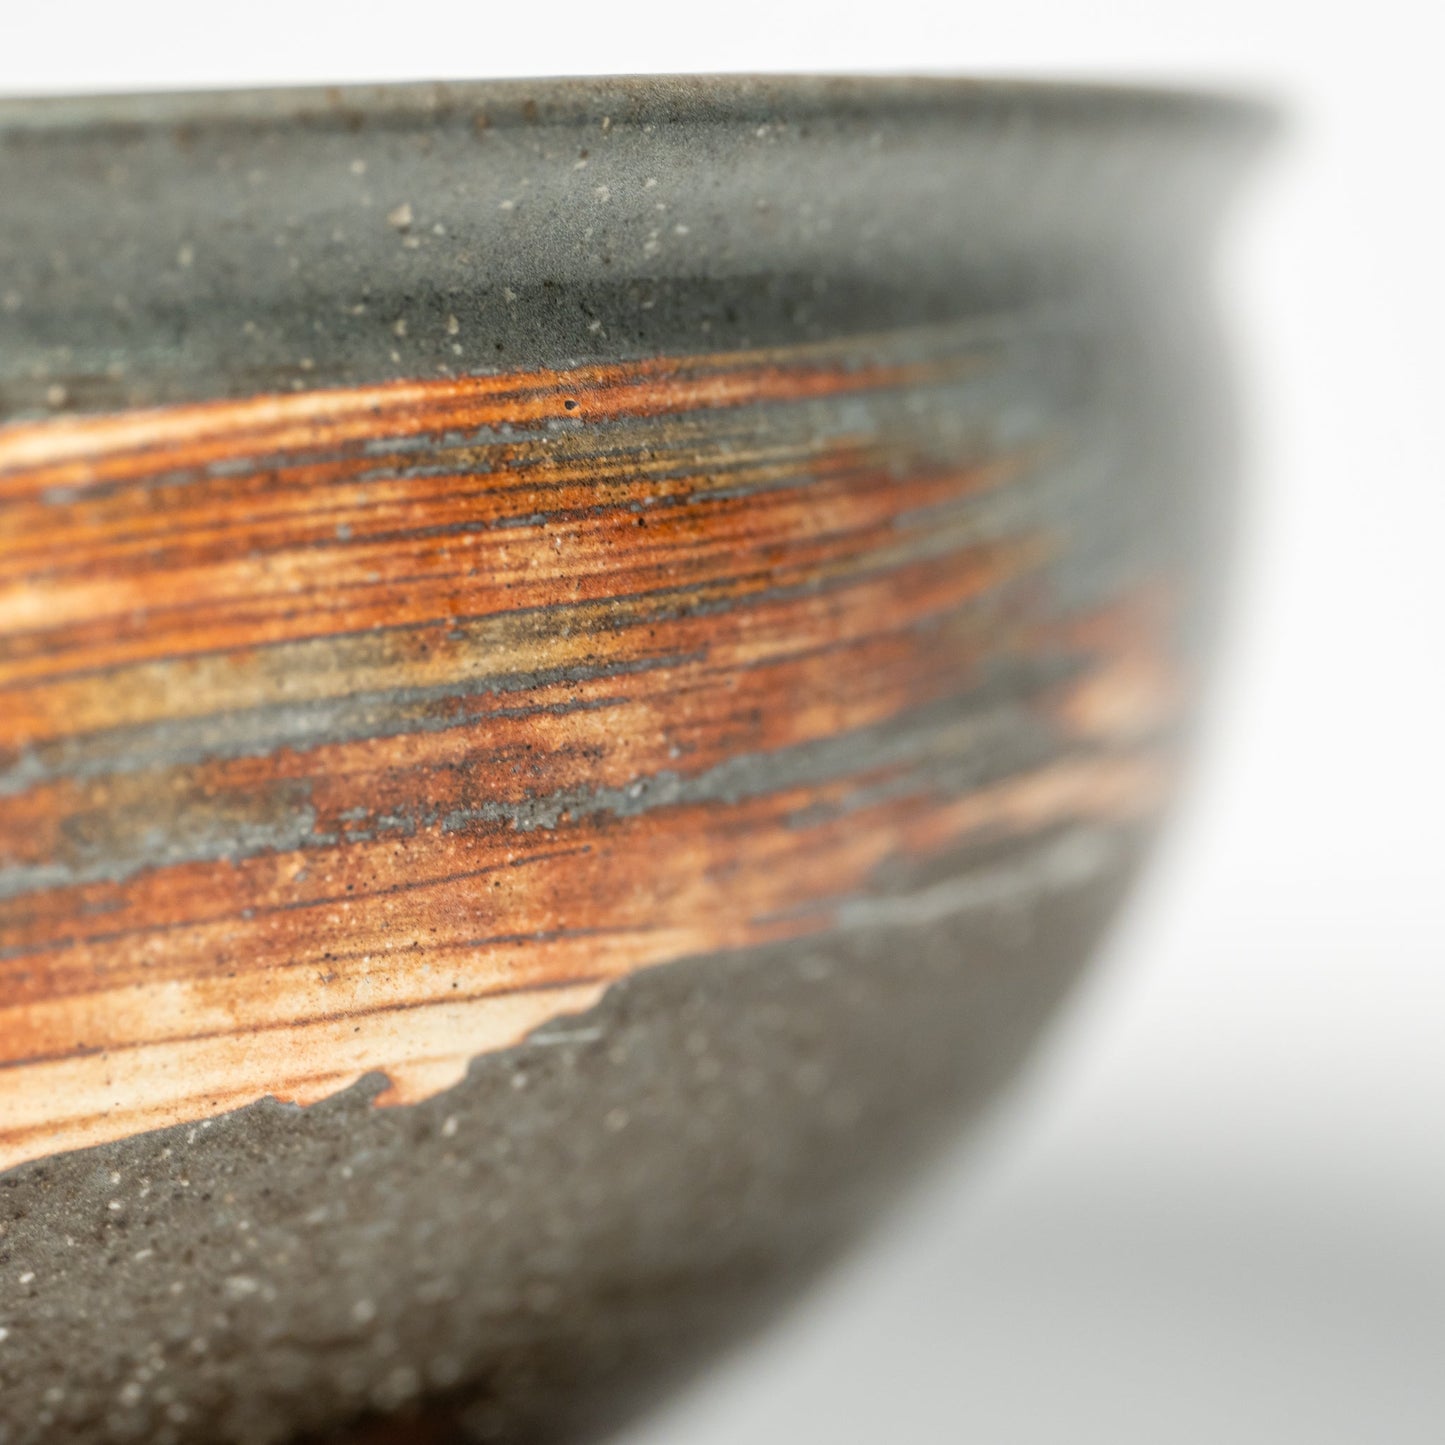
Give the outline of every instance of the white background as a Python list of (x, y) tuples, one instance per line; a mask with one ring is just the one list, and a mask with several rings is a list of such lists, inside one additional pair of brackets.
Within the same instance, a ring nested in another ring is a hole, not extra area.
[(968, 1152), (933, 1178), (858, 1257), (786, 1324), (631, 1438), (631, 1445), (806, 1445), (880, 1441), (1148, 1445), (1445, 1441), (1445, 415), (1444, 102), (1433, 4), (1383, 0), (1364, 7), (1270, 0), (917, 3), (660, 3), (211, 5), (0, 0), (0, 92), (679, 70), (897, 70), (1181, 81), (1264, 90), (1285, 105), (1293, 126), (1238, 207), (1220, 268), (1253, 415), (1249, 490), (1227, 648), (1202, 757), (1161, 859), (1071, 1014), (1020, 1089)]

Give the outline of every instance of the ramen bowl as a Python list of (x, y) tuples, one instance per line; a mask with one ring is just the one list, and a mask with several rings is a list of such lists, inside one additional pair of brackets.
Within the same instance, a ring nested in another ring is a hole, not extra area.
[(0, 1441), (264, 1444), (394, 1427), (396, 1439), (571, 1440), (603, 1435), (698, 1360), (768, 1318), (1009, 1078), (1074, 978), (1134, 870), (1175, 773), (1206, 628), (1229, 456), (1207, 281), (1215, 217), (1261, 125), (1248, 107), (1168, 93), (933, 81), (676, 78), (5, 102), (0, 115)]

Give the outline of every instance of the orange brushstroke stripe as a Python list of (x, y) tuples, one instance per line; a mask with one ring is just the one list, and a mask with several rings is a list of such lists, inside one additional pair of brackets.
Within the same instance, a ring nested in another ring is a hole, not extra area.
[[(1015, 575), (1027, 553), (984, 548), (979, 556), (952, 556), (915, 564), (834, 592), (783, 600), (707, 618), (673, 618), (656, 625), (646, 643), (652, 656), (683, 659), (630, 676), (623, 696), (613, 676), (532, 686), (520, 708), (514, 696), (470, 699), (467, 716), (442, 729), (324, 743), (304, 750), (208, 761), (186, 769), (52, 782), (0, 800), (0, 836), (10, 839), (8, 863), (37, 865), (72, 854), (77, 822), (118, 808), (139, 818), (161, 789), (183, 786), (217, 806), (303, 783), (320, 836), (374, 826), (377, 818), (421, 811), (439, 816), (477, 801), (476, 777), (485, 777), (485, 799), (502, 804), (589, 786), (618, 788), (655, 770), (663, 756), (678, 776), (693, 776), (740, 754), (762, 754), (866, 728), (952, 695), (987, 649), (996, 649), (1011, 622), (1002, 602), (981, 637), (979, 620), (955, 616), (962, 604)], [(927, 628), (926, 647), (914, 633)]]
[[(971, 509), (1028, 475), (1028, 452), (948, 466), (894, 438), (816, 428), (809, 407), (963, 375), (969, 361), (852, 366), (817, 347), (318, 392), (0, 428), (0, 1166), (211, 1115), (267, 1095), (309, 1103), (376, 1069), (391, 1079), (383, 1102), (411, 1102), (457, 1082), (471, 1058), (593, 1003), (610, 982), (646, 966), (827, 929), (890, 860), (921, 860), (972, 841), (1138, 819), (1156, 806), (1168, 765), (1155, 743), (1173, 703), (1158, 636), (1130, 610), (1063, 625), (1049, 613), (1046, 572), (1057, 543), (1039, 532), (987, 537)], [(972, 728), (1000, 725), (964, 695), (1002, 661), (1042, 679), (1009, 702), (1004, 724), (1052, 737), (1052, 754), (972, 786), (943, 783), (923, 765), (967, 757)], [(748, 790), (729, 781), (742, 759), (795, 771)]]
[(803, 351), (757, 351), (718, 356), (668, 358), (501, 375), (422, 380), (192, 404), (92, 418), (49, 420), (0, 430), (0, 500), (30, 496), (58, 487), (82, 488), (170, 469), (201, 466), (237, 455), (237, 438), (244, 438), (248, 456), (332, 448), (383, 435), (394, 439), (500, 426), (652, 416), (822, 397), (918, 382), (939, 371), (935, 364), (841, 367), (826, 356), (814, 363)]

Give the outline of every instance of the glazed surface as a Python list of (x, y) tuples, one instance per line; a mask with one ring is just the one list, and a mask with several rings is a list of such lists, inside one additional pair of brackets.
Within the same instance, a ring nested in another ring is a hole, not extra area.
[(760, 1319), (859, 1227), (926, 1150), (992, 1095), (1062, 995), (1123, 887), (1174, 771), (1217, 532), (1222, 423), (1199, 267), (1212, 213), (1256, 122), (1215, 103), (1103, 91), (847, 82), (659, 80), (0, 106), (0, 1045), (0, 1442), (269, 1442), (434, 1400), (437, 1437), (540, 1441), (599, 1432), (697, 1354)]
[(12, 760), (2, 777), (0, 1165), (210, 1115), (268, 1096), (308, 1104), (376, 1070), (389, 1076), (385, 1102), (411, 1102), (459, 1081), (470, 1058), (593, 1002), (611, 979), (695, 953), (826, 931), (871, 894), (878, 870), (973, 840), (1148, 816), (1164, 791), (1159, 739), (1178, 692), (1159, 634), (1165, 579), (1146, 579), (1107, 603), (1060, 616), (1048, 570), (1069, 542), (1049, 528), (1044, 502), (1069, 439), (1050, 429), (1048, 395), (1033, 397), (1038, 430), (957, 456), (951, 432), (998, 385), (1045, 387), (1037, 345), (970, 345), (946, 331), (853, 339), (845, 348), (721, 356), (285, 396), (12, 428), (0, 434), (0, 518), (11, 540), (0, 563), (0, 746)]

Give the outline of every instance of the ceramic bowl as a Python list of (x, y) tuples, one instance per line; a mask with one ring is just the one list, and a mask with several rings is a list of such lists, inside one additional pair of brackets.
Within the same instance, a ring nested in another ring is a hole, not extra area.
[(692, 1362), (765, 1318), (1006, 1080), (1071, 982), (1123, 890), (1173, 778), (1197, 666), (1229, 461), (1206, 267), (1216, 214), (1261, 126), (1253, 110), (1207, 98), (1103, 89), (899, 80), (675, 78), (15, 102), (0, 105), (0, 1417), (4, 1445), (131, 1441), (269, 1445), (397, 1416), (402, 1439), (563, 1440), (603, 1434)]

